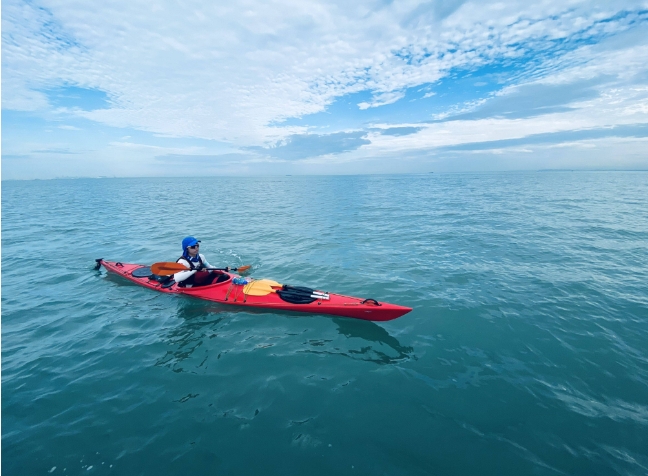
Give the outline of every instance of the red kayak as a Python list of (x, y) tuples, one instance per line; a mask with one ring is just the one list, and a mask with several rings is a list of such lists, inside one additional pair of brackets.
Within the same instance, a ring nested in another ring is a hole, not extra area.
[(252, 278), (243, 278), (233, 273), (223, 272), (216, 283), (203, 286), (181, 287), (169, 278), (165, 279), (153, 274), (150, 267), (138, 264), (128, 264), (97, 259), (97, 267), (104, 266), (107, 271), (118, 275), (147, 288), (166, 293), (187, 295), (196, 298), (234, 306), (286, 311), (292, 311), (349, 317), (373, 321), (386, 321), (395, 319), (411, 311), (412, 308), (377, 301), (371, 298), (366, 299), (335, 294), (302, 287), (283, 285), (271, 280), (256, 280)]

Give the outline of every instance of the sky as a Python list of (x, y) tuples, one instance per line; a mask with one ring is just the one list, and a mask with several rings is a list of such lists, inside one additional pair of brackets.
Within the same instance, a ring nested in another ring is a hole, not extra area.
[(648, 170), (648, 1), (487, 1), (386, 1), (232, 0), (227, 2), (114, 0), (110, 2), (43, 0), (2, 0), (2, 180), (95, 177), (403, 173), (570, 169)]

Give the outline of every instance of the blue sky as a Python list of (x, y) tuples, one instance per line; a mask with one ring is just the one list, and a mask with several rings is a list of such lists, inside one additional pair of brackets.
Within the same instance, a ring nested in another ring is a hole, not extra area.
[(389, 173), (559, 169), (648, 169), (648, 1), (595, 2), (591, 1), (497, 2), (432, 1), (278, 2), (233, 1), (223, 5), (214, 4), (115, 0), (105, 5), (74, 1), (9, 1), (2, 1), (2, 179), (42, 179), (59, 177)]

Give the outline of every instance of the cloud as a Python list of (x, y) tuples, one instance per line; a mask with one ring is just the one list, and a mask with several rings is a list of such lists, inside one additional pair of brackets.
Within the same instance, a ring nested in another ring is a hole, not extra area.
[[(334, 2), (261, 1), (190, 4), (120, 0), (89, 6), (77, 0), (67, 2), (6, 0), (2, 7), (2, 109), (26, 111), (58, 128), (58, 124), (90, 124), (105, 126), (113, 138), (149, 133), (155, 135), (149, 144), (107, 142), (101, 157), (110, 157), (118, 149), (131, 159), (160, 167), (178, 160), (257, 160), (298, 161), (305, 158), (340, 156), (341, 161), (373, 155), (385, 157), (402, 152), (422, 153), (429, 149), (497, 140), (514, 140), (538, 134), (648, 123), (648, 34), (648, 4), (625, 0), (613, 3), (587, 2), (470, 2), (446, 0), (423, 3), (360, 1), (342, 6)], [(30, 126), (24, 125), (26, 134), (3, 135), (3, 143), (19, 153)], [(332, 119), (314, 127), (299, 124), (298, 120), (317, 113)], [(202, 138), (220, 145), (212, 148), (181, 141)], [(336, 101), (351, 97), (357, 99), (348, 107), (335, 107)]]
[(303, 134), (290, 136), (282, 143), (272, 147), (249, 147), (248, 150), (261, 154), (280, 159), (287, 160), (297, 160), (331, 154), (337, 154), (350, 151), (355, 150), (364, 145), (371, 144), (369, 140), (365, 138), (366, 133), (362, 131), (355, 132), (342, 132), (324, 135), (312, 134)]
[(516, 118), (522, 118), (573, 110), (574, 106), (570, 105), (597, 98), (601, 93), (596, 87), (606, 80), (598, 78), (594, 80), (585, 80), (564, 84), (552, 84), (534, 83), (511, 87), (475, 105), (473, 111), (452, 115), (443, 120), (472, 120), (493, 117)]
[(288, 128), (268, 127), (271, 123), (324, 110), (338, 96), (365, 90), (374, 92), (374, 99), (359, 106), (374, 109), (401, 99), (405, 88), (438, 81), (455, 68), (475, 68), (493, 61), (535, 52), (539, 58), (562, 42), (578, 43), (629, 28), (638, 11), (634, 2), (620, 2), (613, 6), (563, 5), (562, 1), (538, 5), (513, 2), (508, 4), (443, 2), (426, 7), (392, 3), (358, 2), (343, 9), (331, 2), (287, 2), (220, 5), (203, 3), (200, 8), (163, 4), (151, 9), (151, 3), (142, 1), (101, 4), (91, 9), (76, 3), (26, 3), (10, 0), (3, 2), (3, 96), (9, 96), (5, 106), (42, 108), (42, 99), (28, 92), (55, 86), (74, 85), (82, 89), (102, 91), (111, 97), (111, 108), (78, 113), (84, 117), (116, 127), (130, 127), (169, 135), (225, 140), (245, 146), (278, 141), (300, 131)]
[(393, 127), (381, 129), (376, 128), (370, 130), (379, 133), (383, 135), (400, 136), (415, 134), (423, 129), (423, 127), (401, 126), (403, 127)]
[(2, 160), (18, 160), (25, 159), (29, 158), (29, 155), (25, 154), (2, 154)]
[(419, 154), (443, 148), (463, 146), (469, 148), (474, 144), (484, 144), (494, 141), (519, 141), (524, 144), (527, 137), (546, 134), (548, 139), (552, 134), (556, 143), (562, 141), (560, 134), (588, 130), (603, 137), (613, 137), (605, 131), (617, 129), (622, 131), (625, 126), (636, 126), (638, 133), (646, 130), (639, 127), (647, 123), (648, 107), (648, 88), (630, 88), (626, 87), (580, 102), (577, 106), (564, 111), (533, 115), (526, 117), (493, 117), (450, 120), (423, 124), (418, 132), (404, 137), (372, 134), (370, 144), (362, 148), (365, 155), (380, 155), (384, 157), (395, 157), (410, 153)]
[(37, 149), (32, 151), (33, 153), (40, 154), (57, 154), (55, 155), (63, 154), (67, 155), (68, 154), (79, 154), (80, 152), (66, 148), (50, 148), (48, 149)]
[(109, 146), (114, 148), (146, 153), (151, 153), (158, 154), (162, 153), (169, 154), (185, 154), (190, 155), (194, 153), (198, 153), (204, 150), (200, 147), (196, 146), (182, 147), (173, 147), (140, 143), (124, 141), (114, 141), (109, 143)]
[(357, 105), (362, 110), (370, 108), (383, 106), (386, 105), (391, 104), (403, 98), (406, 94), (402, 91), (389, 91), (391, 92), (386, 92), (375, 94), (371, 102), (362, 102)]
[(188, 164), (197, 164), (205, 166), (222, 164), (223, 163), (237, 163), (248, 162), (258, 160), (258, 158), (252, 155), (248, 154), (232, 153), (228, 154), (200, 155), (184, 154), (169, 154), (155, 157), (155, 160), (162, 162), (175, 164), (181, 166)]
[(507, 139), (479, 142), (474, 142), (440, 147), (439, 150), (459, 150), (466, 151), (489, 150), (496, 150), (508, 148), (518, 148), (524, 146), (543, 144), (548, 144), (553, 145), (558, 144), (573, 143), (596, 139), (613, 138), (648, 138), (648, 124), (629, 124), (627, 125), (609, 128), (595, 128), (589, 129), (564, 131), (551, 133), (533, 134), (524, 137), (513, 139)]

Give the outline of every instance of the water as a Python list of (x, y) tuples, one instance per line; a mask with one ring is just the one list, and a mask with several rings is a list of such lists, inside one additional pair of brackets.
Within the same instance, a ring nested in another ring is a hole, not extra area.
[[(619, 172), (442, 174), (390, 176), (60, 180), (2, 183), (2, 470), (5, 475), (84, 474), (448, 475), (646, 475), (648, 466), (648, 173)], [(202, 251), (213, 265), (253, 265), (252, 275), (411, 306), (415, 311), (399, 319), (381, 324), (327, 316), (243, 312), (222, 306), (154, 292), (91, 269), (96, 258), (145, 263), (177, 259), (182, 238), (189, 233), (202, 239)]]

